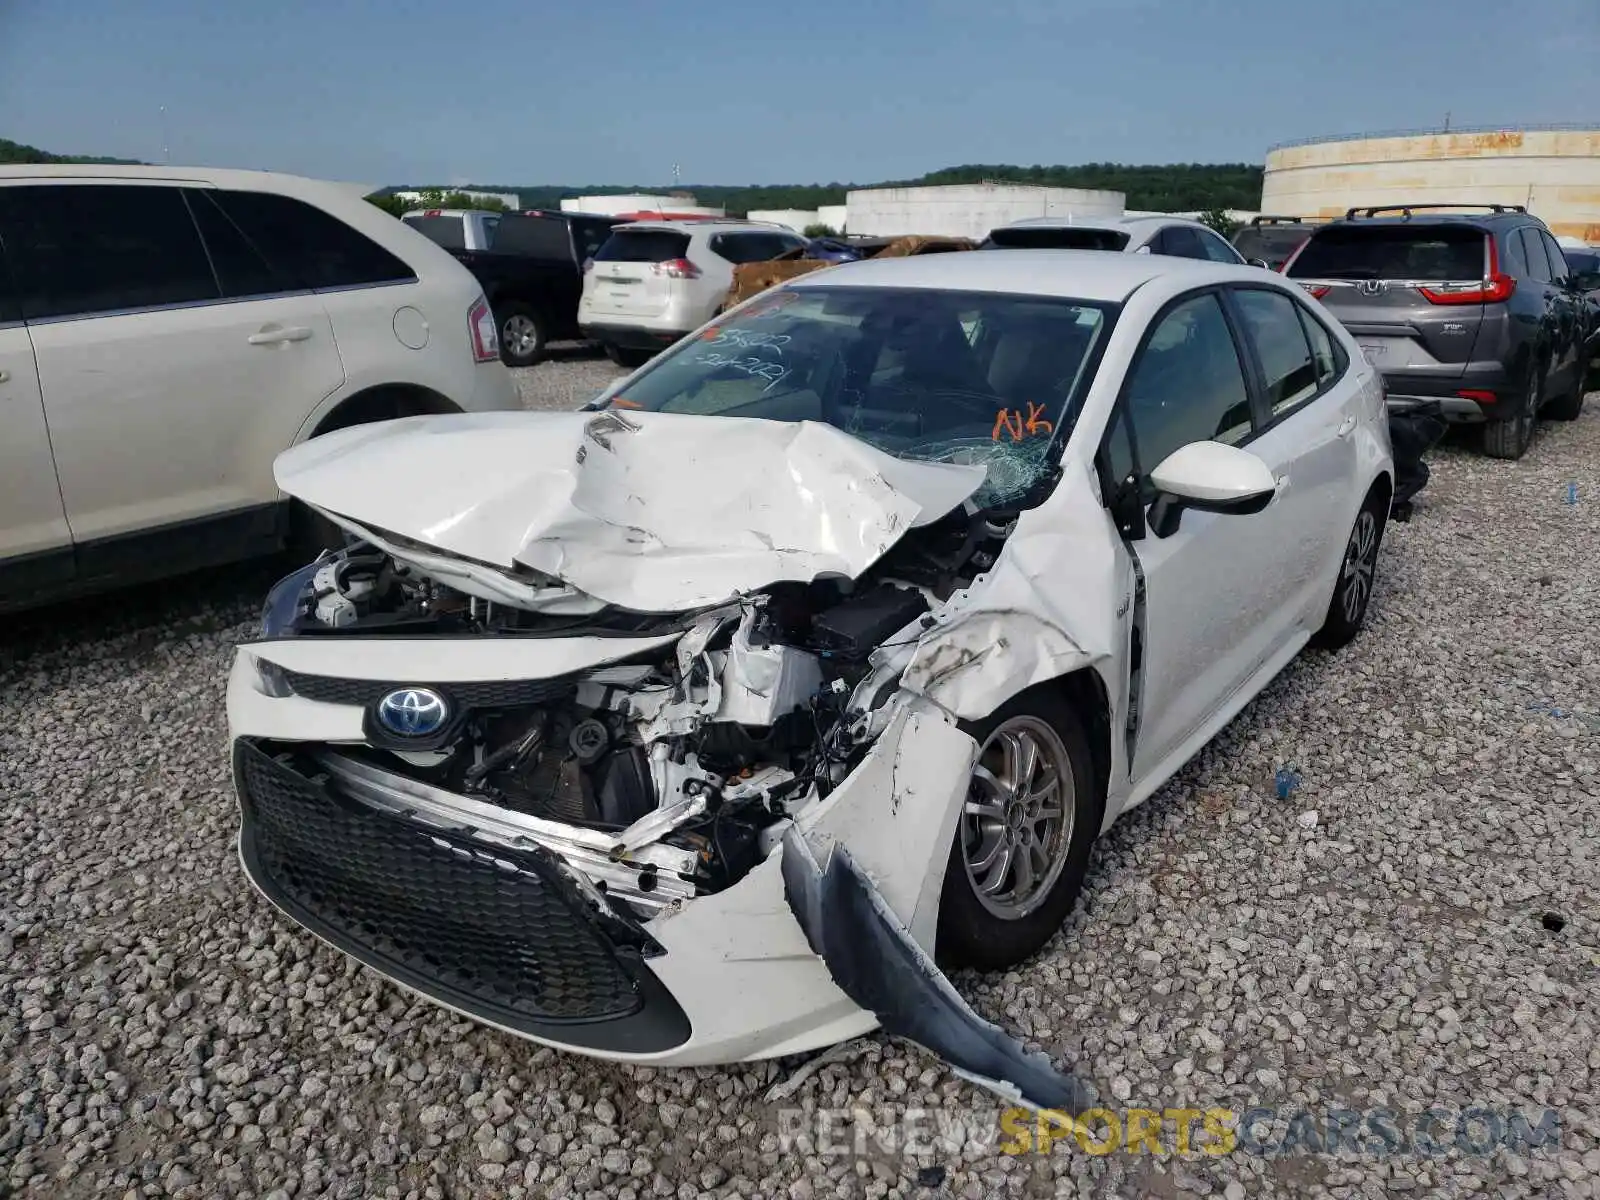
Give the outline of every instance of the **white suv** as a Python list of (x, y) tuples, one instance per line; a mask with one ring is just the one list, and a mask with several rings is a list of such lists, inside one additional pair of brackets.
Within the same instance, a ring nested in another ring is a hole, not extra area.
[(1087, 249), (1134, 253), (1150, 253), (1210, 261), (1227, 265), (1243, 265), (1247, 261), (1233, 246), (1203, 223), (1185, 218), (1167, 216), (1123, 217), (1057, 217), (1029, 218), (991, 231), (981, 249)]
[(0, 607), (17, 607), (54, 595), (151, 578), (273, 550), (300, 528), (315, 536), (316, 521), (297, 522), (274, 481), (271, 463), (286, 448), (332, 429), (403, 415), (519, 408), (515, 385), (499, 360), (494, 322), (479, 285), (449, 253), (368, 202), (351, 186), (265, 173), (134, 167), (27, 166), (0, 169)]
[(786, 227), (751, 222), (694, 220), (633, 223), (616, 228), (586, 267), (577, 321), (584, 336), (600, 343), (614, 362), (635, 367), (713, 317), (727, 296), (736, 264), (766, 261), (809, 244)]

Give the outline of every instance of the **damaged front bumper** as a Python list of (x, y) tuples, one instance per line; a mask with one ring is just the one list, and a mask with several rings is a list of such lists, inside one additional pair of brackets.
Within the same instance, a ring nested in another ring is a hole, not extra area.
[[(908, 696), (850, 775), (788, 825), (761, 863), (723, 891), (693, 896), (682, 849), (659, 843), (615, 858), (603, 833), (505, 811), (374, 766), (335, 742), (293, 743), (281, 735), (327, 724), (328, 710), (347, 706), (260, 693), (246, 654), (241, 654), (228, 689), (235, 778), (241, 804), (240, 858), (253, 885), (274, 905), (331, 945), (417, 993), (469, 1017), (543, 1044), (612, 1059), (660, 1065), (713, 1065), (804, 1052), (884, 1027), (942, 1053), (963, 1073), (1031, 1103), (1060, 1106), (1076, 1088), (967, 1010), (931, 961), (944, 863), (977, 748), (946, 711)], [(852, 889), (837, 886), (847, 868)]]

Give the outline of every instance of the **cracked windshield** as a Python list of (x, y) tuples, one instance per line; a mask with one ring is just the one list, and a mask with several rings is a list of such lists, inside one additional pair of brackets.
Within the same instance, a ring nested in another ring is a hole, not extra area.
[(728, 317), (668, 354), (610, 402), (616, 408), (828, 423), (896, 457), (986, 466), (988, 476), (975, 501), (984, 507), (1020, 503), (1046, 475), (1050, 451), (1068, 436), (1091, 377), (1093, 356), (1109, 321), (1108, 306), (1027, 296), (854, 287), (786, 290)]

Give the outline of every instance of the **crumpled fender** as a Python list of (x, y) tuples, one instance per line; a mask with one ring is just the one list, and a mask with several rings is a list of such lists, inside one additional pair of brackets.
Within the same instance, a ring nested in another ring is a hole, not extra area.
[(1108, 659), (1116, 653), (1126, 602), (1131, 600), (1130, 567), (1117, 552), (1119, 542), (1087, 467), (1070, 467), (1051, 497), (1009, 537), (994, 568), (952, 598), (928, 623), (901, 680), (902, 688), (929, 700), (963, 720), (979, 720), (1028, 687)]

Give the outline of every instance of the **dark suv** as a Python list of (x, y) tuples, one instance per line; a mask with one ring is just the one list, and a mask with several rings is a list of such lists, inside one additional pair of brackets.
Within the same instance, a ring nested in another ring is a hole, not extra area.
[[(1526, 452), (1538, 416), (1571, 421), (1582, 408), (1585, 361), (1583, 303), (1561, 250), (1544, 224), (1518, 205), (1435, 204), (1356, 209), (1314, 231), (1283, 269), (1339, 318), (1383, 375), (1391, 411), (1433, 409), (1450, 422), (1483, 423), (1483, 447), (1491, 457), (1514, 459)], [(1479, 208), (1483, 213), (1438, 212)]]

